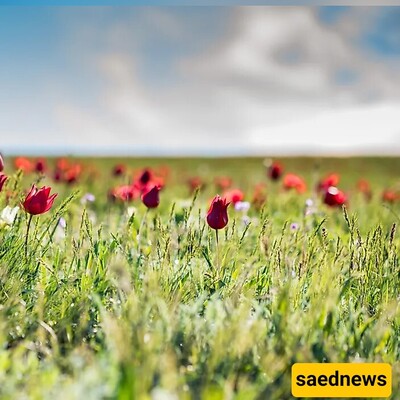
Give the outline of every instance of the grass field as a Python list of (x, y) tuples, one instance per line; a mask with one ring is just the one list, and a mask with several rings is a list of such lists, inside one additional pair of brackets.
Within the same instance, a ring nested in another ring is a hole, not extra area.
[[(385, 188), (400, 189), (400, 158), (303, 159), (281, 159), (286, 171), (302, 175), (307, 183), (307, 192), (284, 191), (280, 183), (267, 179), (262, 159), (82, 159), (83, 174), (75, 184), (54, 183), (50, 176), (22, 175), (13, 169), (11, 160), (7, 160), (5, 172), (9, 177), (0, 195), (0, 209), (20, 205), (32, 183), (47, 184), (59, 195), (49, 213), (34, 216), (26, 248), (27, 215), (20, 209), (13, 223), (0, 222), (0, 399), (272, 399), (290, 399), (290, 368), (294, 362), (387, 362), (393, 365), (393, 399), (400, 399), (400, 268), (399, 259), (400, 237), (396, 229), (399, 223), (400, 203), (383, 203), (381, 195)], [(131, 170), (168, 166), (170, 170), (160, 195), (160, 207), (147, 211), (140, 199), (132, 202), (110, 202), (107, 196), (109, 188), (132, 181), (132, 171), (124, 177), (112, 177), (111, 170), (116, 163), (123, 163)], [(256, 183), (266, 183), (266, 204), (260, 208), (251, 205), (247, 212), (228, 207), (229, 223), (219, 234), (219, 245), (217, 250), (214, 231), (207, 226), (205, 216), (211, 200), (218, 192), (213, 181), (216, 176), (229, 176), (250, 202)], [(317, 181), (331, 171), (341, 175), (340, 187), (348, 196), (347, 209), (327, 207), (315, 190)], [(198, 175), (207, 183), (203, 190), (191, 195), (185, 180)], [(367, 178), (373, 191), (370, 202), (357, 190), (357, 180)], [(313, 199), (312, 212), (305, 213), (307, 199)], [(95, 196), (94, 202), (82, 200), (88, 192)]]

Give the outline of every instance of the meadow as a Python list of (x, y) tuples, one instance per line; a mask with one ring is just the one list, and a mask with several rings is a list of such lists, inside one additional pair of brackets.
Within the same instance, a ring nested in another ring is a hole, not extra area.
[[(0, 209), (19, 207), (14, 216), (0, 214), (0, 399), (152, 399), (157, 400), (196, 399), (291, 399), (290, 388), (291, 367), (294, 362), (387, 362), (393, 366), (393, 399), (400, 399), (400, 266), (399, 262), (400, 158), (282, 158), (283, 175), (290, 171), (303, 177), (307, 186), (304, 191), (284, 190), (281, 179), (274, 181), (268, 178), (264, 160), (259, 158), (193, 159), (77, 159), (66, 161), (82, 166), (70, 182), (53, 175), (56, 160), (48, 159), (41, 172), (16, 170), (14, 159), (6, 158), (4, 172), (8, 177), (0, 194)], [(143, 171), (147, 167), (163, 180), (159, 206), (148, 210), (139, 198), (125, 199), (112, 195), (110, 188), (131, 184)], [(215, 231), (207, 225), (206, 216), (212, 197), (232, 188), (240, 189), (249, 205), (228, 207), (229, 223), (220, 232), (217, 246)], [(49, 186), (58, 195), (50, 211), (34, 216), (27, 236), (28, 215), (21, 205), (32, 183)], [(339, 187), (346, 193), (346, 206), (329, 207), (316, 188), (321, 179), (334, 172), (340, 175)], [(369, 193), (359, 185), (359, 179), (369, 180)], [(397, 195), (392, 198), (381, 198), (387, 188)], [(118, 163), (124, 167), (120, 175), (111, 173)], [(196, 190), (193, 177), (204, 185)]]

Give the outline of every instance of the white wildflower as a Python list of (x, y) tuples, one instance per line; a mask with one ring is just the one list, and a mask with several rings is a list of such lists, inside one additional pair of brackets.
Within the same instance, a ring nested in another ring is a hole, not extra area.
[(91, 193), (86, 193), (81, 199), (81, 204), (93, 203), (95, 200), (95, 196)]
[(250, 203), (246, 201), (242, 202), (243, 201), (239, 201), (235, 203), (234, 207), (236, 211), (241, 211), (246, 212), (248, 211), (250, 207)]
[(11, 225), (13, 224), (17, 214), (19, 210), (19, 207), (17, 206), (13, 208), (9, 206), (6, 206), (2, 211), (0, 217), (0, 223), (4, 225)]

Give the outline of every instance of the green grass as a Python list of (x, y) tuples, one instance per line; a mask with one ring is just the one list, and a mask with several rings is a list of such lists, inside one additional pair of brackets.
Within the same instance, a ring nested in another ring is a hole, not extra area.
[[(107, 202), (107, 190), (118, 182), (108, 171), (117, 160), (85, 159), (85, 166), (99, 170), (94, 180), (86, 178), (76, 186), (55, 185), (47, 178), (40, 182), (50, 184), (59, 195), (51, 212), (34, 218), (29, 240), (28, 257), (23, 254), (27, 217), (21, 210), (12, 226), (2, 225), (0, 231), (0, 399), (290, 399), (290, 368), (294, 362), (387, 362), (393, 365), (393, 399), (400, 399), (400, 295), (399, 234), (395, 232), (400, 212), (398, 204), (384, 206), (380, 196), (382, 189), (399, 185), (400, 159), (282, 159), (287, 171), (298, 173), (306, 178), (309, 188), (305, 195), (281, 191), (280, 186), (268, 182), (260, 159), (228, 159), (122, 160), (132, 167), (169, 165), (172, 173), (161, 195), (160, 207), (147, 213), (143, 204), (111, 204)], [(211, 198), (217, 193), (212, 181), (216, 175), (228, 175), (250, 196), (254, 183), (267, 182), (267, 202), (263, 209), (250, 208), (251, 225), (245, 226), (241, 214), (229, 206), (229, 225), (220, 234), (218, 263), (214, 232), (205, 224), (205, 215)], [(348, 210), (329, 209), (316, 197), (313, 189), (320, 176), (336, 170), (342, 175), (342, 187), (350, 196)], [(8, 170), (10, 177), (0, 197), (0, 209), (19, 204), (25, 190), (37, 178), (33, 175), (23, 177)], [(203, 176), (210, 184), (197, 197), (189, 196), (185, 178), (195, 174)], [(369, 203), (355, 190), (357, 179), (369, 178), (374, 193)], [(315, 214), (303, 216), (306, 198), (315, 198), (317, 210)], [(80, 199), (87, 192), (95, 193), (96, 202), (82, 206)], [(56, 226), (60, 215), (68, 222), (65, 229)], [(132, 205), (136, 208), (131, 216), (127, 212)], [(290, 229), (293, 222), (299, 225), (297, 230)]]

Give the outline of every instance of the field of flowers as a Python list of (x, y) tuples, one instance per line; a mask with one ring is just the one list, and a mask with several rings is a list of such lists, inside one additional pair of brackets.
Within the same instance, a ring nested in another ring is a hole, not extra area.
[(160, 400), (187, 399), (290, 399), (290, 370), (294, 362), (387, 362), (393, 366), (393, 399), (400, 399), (400, 275), (398, 226), (400, 222), (400, 158), (301, 159), (264, 160), (259, 158), (239, 159), (39, 159), (0, 157), (0, 399), (149, 399)]

